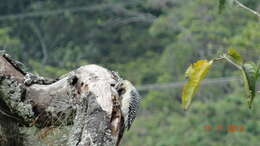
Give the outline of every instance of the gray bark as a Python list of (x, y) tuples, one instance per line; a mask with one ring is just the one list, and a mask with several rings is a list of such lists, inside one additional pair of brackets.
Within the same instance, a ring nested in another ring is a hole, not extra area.
[(116, 145), (121, 127), (122, 116), (120, 109), (120, 103), (118, 94), (114, 87), (116, 83), (120, 80), (120, 77), (115, 73), (97, 65), (91, 65), (83, 66), (55, 80), (46, 78), (23, 72), (16, 61), (13, 60), (5, 54), (1, 54), (0, 57), (0, 138), (0, 145), (21, 146), (23, 142), (23, 136), (19, 134), (18, 127), (28, 127), (35, 126), (39, 128), (72, 125), (72, 129), (69, 134), (67, 145), (72, 146), (111, 146)]

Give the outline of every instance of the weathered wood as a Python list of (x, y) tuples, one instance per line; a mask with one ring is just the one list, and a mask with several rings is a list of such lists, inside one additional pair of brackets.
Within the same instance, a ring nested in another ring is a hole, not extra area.
[[(61, 77), (57, 80), (51, 80), (25, 73), (11, 62), (3, 56), (0, 56), (0, 101), (6, 105), (5, 109), (0, 109), (6, 118), (12, 119), (17, 124), (25, 126), (35, 126), (41, 128), (52, 126), (69, 125), (74, 124), (67, 142), (69, 146), (86, 146), (90, 145), (103, 146), (112, 146), (117, 143), (122, 117), (121, 119), (120, 103), (118, 94), (114, 87), (119, 80), (120, 77), (112, 72), (102, 67), (95, 65), (91, 65), (83, 66)], [(2, 126), (0, 122), (0, 128)]]
[(0, 75), (3, 76), (13, 76), (11, 77), (15, 78), (15, 80), (21, 83), (23, 80), (24, 76), (23, 72), (19, 71), (21, 70), (16, 69), (16, 68), (12, 63), (10, 60), (9, 62), (6, 56), (5, 58), (5, 54), (1, 56), (0, 57)]

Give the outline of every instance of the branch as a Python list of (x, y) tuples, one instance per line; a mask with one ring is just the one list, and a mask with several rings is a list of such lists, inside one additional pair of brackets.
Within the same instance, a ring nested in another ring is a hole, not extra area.
[(246, 6), (237, 0), (234, 0), (235, 3), (240, 7), (258, 16), (259, 18), (260, 16), (260, 15), (257, 11), (253, 10), (250, 8)]

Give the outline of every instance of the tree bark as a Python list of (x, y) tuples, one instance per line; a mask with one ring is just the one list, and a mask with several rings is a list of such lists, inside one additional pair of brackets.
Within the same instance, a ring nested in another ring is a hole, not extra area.
[(121, 128), (122, 117), (120, 109), (120, 100), (117, 92), (114, 87), (121, 78), (114, 72), (97, 65), (89, 65), (83, 66), (66, 74), (57, 79), (50, 79), (24, 72), (19, 66), (19, 63), (12, 59), (6, 54), (1, 54), (0, 57), (0, 145), (15, 146), (22, 146), (23, 142), (23, 135), (20, 134), (18, 130), (20, 126), (29, 127), (34, 126), (41, 128), (72, 125), (72, 129), (69, 134), (67, 142), (67, 146), (111, 146), (116, 145)]

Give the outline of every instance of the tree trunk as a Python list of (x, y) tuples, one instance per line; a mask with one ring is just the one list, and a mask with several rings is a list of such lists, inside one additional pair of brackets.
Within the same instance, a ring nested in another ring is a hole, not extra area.
[(18, 132), (19, 127), (29, 127), (34, 126), (41, 128), (72, 125), (72, 129), (69, 134), (67, 145), (72, 146), (88, 146), (92, 145), (99, 146), (111, 146), (116, 145), (121, 128), (120, 123), (122, 121), (118, 93), (114, 87), (121, 78), (114, 72), (96, 65), (91, 65), (83, 66), (55, 80), (41, 77), (30, 73), (26, 73), (20, 68), (18, 63), (12, 59), (6, 54), (2, 54), (0, 57), (0, 145), (13, 146), (22, 146), (23, 142), (23, 136)]

